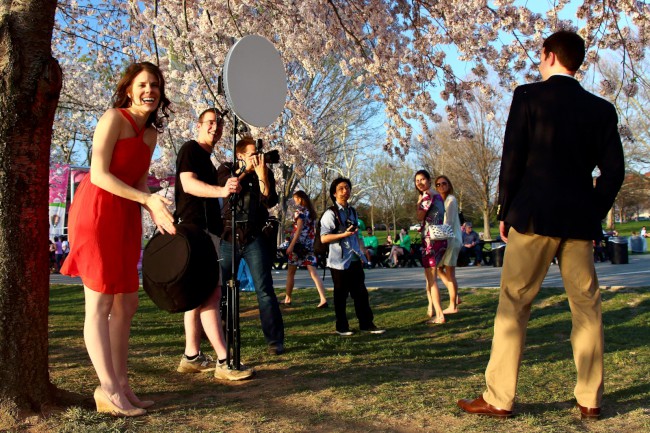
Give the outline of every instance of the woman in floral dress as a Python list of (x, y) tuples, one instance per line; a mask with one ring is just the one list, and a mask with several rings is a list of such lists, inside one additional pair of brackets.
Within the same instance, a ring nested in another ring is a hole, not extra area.
[(292, 300), (291, 296), (293, 290), (296, 270), (300, 266), (306, 266), (317, 288), (320, 298), (320, 302), (317, 308), (326, 308), (328, 305), (325, 295), (323, 282), (319, 276), (316, 269), (317, 259), (314, 253), (315, 223), (315, 219), (316, 213), (309, 197), (304, 191), (298, 191), (293, 194), (293, 199), (296, 205), (296, 210), (294, 214), (294, 228), (291, 241), (286, 251), (288, 259), (288, 268), (285, 299), (283, 304), (290, 305)]
[(414, 182), (419, 195), (417, 206), (417, 221), (423, 221), (421, 229), (422, 245), (422, 265), (425, 271), (426, 285), (426, 290), (428, 301), (428, 316), (432, 318), (426, 323), (433, 324), (441, 324), (446, 322), (440, 301), (439, 289), (437, 283), (437, 266), (441, 261), (447, 248), (447, 240), (433, 240), (429, 238), (428, 226), (443, 224), (445, 211), (444, 202), (441, 196), (432, 189), (431, 176), (426, 170), (419, 170), (414, 177)]

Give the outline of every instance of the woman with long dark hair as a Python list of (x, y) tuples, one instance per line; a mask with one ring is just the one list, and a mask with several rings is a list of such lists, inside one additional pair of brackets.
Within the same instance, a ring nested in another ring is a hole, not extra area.
[(80, 276), (84, 284), (85, 306), (84, 338), (87, 350), (100, 382), (94, 393), (97, 411), (122, 416), (138, 416), (146, 413), (145, 409), (155, 403), (140, 400), (130, 388), (127, 370), (128, 344), (132, 318), (137, 310), (139, 281), (137, 266), (140, 257), (142, 229), (141, 208), (146, 209), (161, 232), (175, 233), (172, 215), (166, 207), (172, 202), (157, 194), (151, 194), (147, 186), (148, 171), (158, 134), (162, 130), (164, 118), (168, 116), (170, 102), (165, 95), (164, 79), (159, 68), (150, 62), (130, 64), (119, 82), (113, 100), (113, 107), (105, 112), (98, 121), (93, 138), (92, 156), (90, 172), (82, 181), (75, 195), (70, 211), (69, 235), (71, 251), (60, 272), (72, 276)]
[(433, 324), (441, 324), (446, 322), (440, 301), (439, 289), (437, 283), (437, 268), (447, 248), (447, 240), (441, 240), (431, 239), (428, 230), (429, 225), (439, 225), (443, 224), (445, 211), (443, 198), (432, 189), (431, 177), (427, 170), (418, 170), (414, 177), (415, 187), (419, 194), (417, 205), (417, 219), (422, 222), (421, 232), (422, 244), (422, 265), (425, 271), (426, 285), (426, 292), (428, 300), (428, 308), (427, 315), (432, 318), (426, 323)]
[(455, 274), (455, 268), (457, 264), (457, 260), (462, 244), (462, 235), (458, 207), (458, 203), (454, 195), (454, 191), (452, 183), (446, 175), (441, 175), (435, 178), (434, 186), (444, 201), (445, 212), (444, 223), (452, 227), (454, 233), (454, 237), (448, 240), (447, 250), (441, 261), (438, 265), (438, 274), (449, 291), (449, 307), (442, 311), (445, 314), (452, 314), (457, 313), (460, 301), (460, 297), (458, 293), (458, 285)]
[(322, 279), (318, 275), (316, 267), (317, 263), (317, 259), (314, 253), (315, 223), (316, 213), (312, 203), (308, 195), (304, 191), (298, 190), (293, 195), (293, 199), (296, 205), (296, 209), (294, 213), (294, 228), (291, 241), (287, 249), (288, 265), (288, 269), (284, 305), (290, 305), (292, 300), (291, 296), (293, 291), (296, 271), (299, 266), (306, 266), (310, 275), (316, 286), (320, 297), (320, 302), (317, 308), (324, 308), (328, 306)]

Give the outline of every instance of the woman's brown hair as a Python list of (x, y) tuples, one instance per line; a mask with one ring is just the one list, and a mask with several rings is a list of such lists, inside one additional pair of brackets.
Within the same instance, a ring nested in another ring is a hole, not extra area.
[(131, 100), (128, 95), (130, 89), (136, 76), (144, 70), (157, 76), (159, 82), (160, 96), (160, 101), (156, 110), (150, 114), (145, 123), (145, 127), (153, 126), (158, 132), (162, 132), (164, 125), (164, 119), (168, 117), (170, 112), (174, 112), (169, 107), (171, 103), (165, 94), (165, 82), (162, 73), (158, 67), (152, 63), (148, 62), (142, 62), (129, 65), (117, 85), (117, 88), (113, 96), (113, 108), (128, 108), (131, 104)]
[(305, 203), (305, 207), (309, 210), (310, 217), (313, 222), (316, 218), (316, 212), (312, 203), (309, 197), (304, 191), (300, 190), (297, 191), (293, 193), (293, 195), (298, 197)]

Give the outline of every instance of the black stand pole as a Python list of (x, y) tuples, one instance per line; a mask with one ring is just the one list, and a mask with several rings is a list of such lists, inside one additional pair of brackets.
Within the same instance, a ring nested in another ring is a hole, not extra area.
[[(236, 250), (238, 242), (236, 231), (236, 206), (238, 198), (236, 194), (232, 194), (230, 206), (231, 206), (231, 277), (227, 283), (227, 293), (226, 291), (227, 305), (226, 337), (227, 343), (227, 356), (226, 361), (229, 369), (240, 370), (241, 366), (240, 359), (240, 346), (241, 342), (240, 338), (239, 321), (239, 283), (236, 272)], [(237, 139), (238, 120), (237, 116), (233, 114), (233, 153), (232, 176), (236, 176), (237, 170), (236, 145)]]

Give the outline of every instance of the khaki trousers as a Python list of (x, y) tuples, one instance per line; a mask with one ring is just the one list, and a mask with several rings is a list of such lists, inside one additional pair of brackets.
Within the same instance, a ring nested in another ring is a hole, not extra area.
[(604, 341), (600, 292), (593, 261), (593, 246), (591, 241), (540, 236), (530, 233), (522, 234), (510, 228), (502, 273), (499, 303), (496, 315), (490, 360), (485, 373), (487, 388), (483, 395), (486, 402), (499, 408), (512, 410), (515, 398), (518, 375), (524, 347), (527, 324), (530, 316), (531, 305), (541, 286), (554, 255), (558, 256), (560, 268), (572, 315), (572, 330), (570, 339), (577, 371), (577, 382), (574, 392), (578, 404), (588, 407), (600, 407), (603, 390), (603, 359)]

